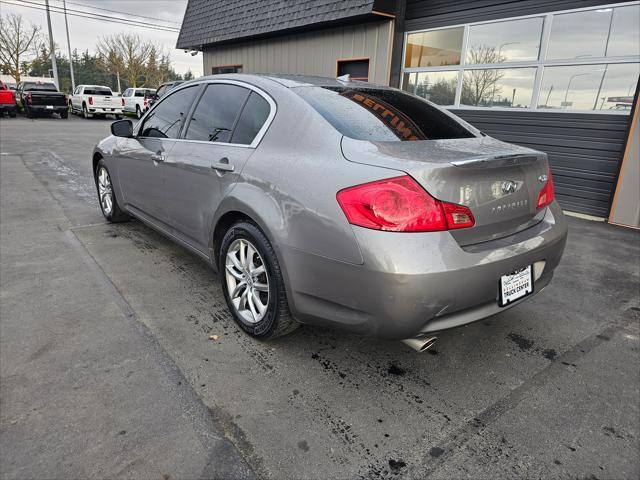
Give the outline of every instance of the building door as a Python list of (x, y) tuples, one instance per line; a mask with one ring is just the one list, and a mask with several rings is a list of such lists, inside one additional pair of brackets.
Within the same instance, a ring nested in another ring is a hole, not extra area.
[(341, 59), (337, 60), (337, 76), (350, 75), (352, 80), (368, 81), (369, 75), (369, 58), (357, 58), (355, 59)]

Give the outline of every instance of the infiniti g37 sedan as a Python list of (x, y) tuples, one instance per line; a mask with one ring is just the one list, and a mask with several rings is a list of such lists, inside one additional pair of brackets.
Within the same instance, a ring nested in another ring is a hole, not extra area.
[(127, 119), (111, 124), (112, 135), (100, 142), (93, 152), (93, 168), (102, 212), (109, 222), (121, 222), (133, 216), (205, 259), (219, 273), (229, 310), (240, 327), (255, 338), (271, 338), (293, 331), (300, 323), (340, 327), (366, 335), (403, 340), (420, 350), (434, 332), (473, 322), (514, 306), (547, 287), (563, 252), (567, 234), (566, 222), (554, 196), (553, 182), (546, 154), (493, 139), (455, 116), (425, 100), (398, 90), (350, 80), (292, 76), (231, 74), (203, 78), (180, 85), (156, 103), (135, 126)]

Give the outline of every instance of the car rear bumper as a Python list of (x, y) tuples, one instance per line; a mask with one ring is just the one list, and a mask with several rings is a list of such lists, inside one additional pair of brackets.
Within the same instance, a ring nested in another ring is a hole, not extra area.
[(68, 111), (68, 105), (57, 105), (51, 106), (26, 104), (29, 110), (35, 113), (59, 113), (64, 111)]
[(280, 248), (285, 265), (292, 313), (303, 323), (340, 326), (362, 334), (387, 338), (401, 339), (466, 324), (503, 311), (524, 301), (528, 296), (503, 308), (497, 304), (500, 277), (535, 263), (534, 295), (549, 283), (563, 253), (567, 235), (567, 227), (559, 206), (553, 202), (540, 223), (513, 236), (470, 247), (459, 247), (449, 232), (439, 232), (411, 234), (375, 231), (354, 226), (354, 233), (362, 252), (364, 264), (357, 265), (336, 261), (290, 248)]
[(9, 112), (13, 111), (17, 111), (17, 106), (14, 102), (14, 104), (0, 104), (0, 111), (6, 112), (5, 111)]
[(122, 107), (88, 107), (88, 112), (92, 114), (122, 114), (123, 110)]

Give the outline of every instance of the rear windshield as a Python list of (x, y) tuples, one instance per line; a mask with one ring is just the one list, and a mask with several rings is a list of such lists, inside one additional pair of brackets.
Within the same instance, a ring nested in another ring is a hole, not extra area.
[(56, 92), (57, 90), (53, 83), (41, 83), (29, 82), (25, 82), (23, 86), (23, 91), (52, 91)]
[(470, 138), (476, 136), (471, 130), (442, 111), (419, 98), (400, 91), (383, 89), (338, 87), (299, 87), (292, 89), (305, 100), (342, 134), (348, 137), (360, 140), (379, 141), (404, 141)]
[(111, 90), (107, 88), (99, 87), (85, 87), (84, 92), (85, 95), (93, 95), (112, 96), (113, 94)]

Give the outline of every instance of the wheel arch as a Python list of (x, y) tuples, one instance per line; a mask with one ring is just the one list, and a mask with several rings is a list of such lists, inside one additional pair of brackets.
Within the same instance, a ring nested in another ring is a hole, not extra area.
[(103, 155), (99, 152), (94, 152), (92, 159), (92, 170), (94, 178), (95, 180), (96, 176), (97, 172), (96, 173), (98, 163), (103, 157)]

